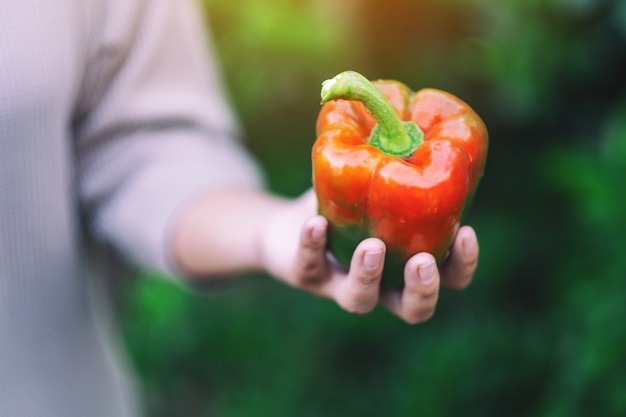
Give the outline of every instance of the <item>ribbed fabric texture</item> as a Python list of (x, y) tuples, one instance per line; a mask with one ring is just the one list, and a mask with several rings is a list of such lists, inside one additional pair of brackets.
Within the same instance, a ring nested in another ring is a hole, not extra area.
[(142, 414), (109, 325), (106, 302), (99, 290), (103, 272), (89, 267), (82, 237), (85, 232), (102, 246), (112, 246), (132, 264), (174, 274), (166, 251), (170, 220), (188, 199), (202, 190), (230, 185), (258, 187), (256, 167), (230, 138), (238, 134), (212, 63), (199, 12), (192, 0), (54, 0), (0, 0), (0, 417), (128, 417)]

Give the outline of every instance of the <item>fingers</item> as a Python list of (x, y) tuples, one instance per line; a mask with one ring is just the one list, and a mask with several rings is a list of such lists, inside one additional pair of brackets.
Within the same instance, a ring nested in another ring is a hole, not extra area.
[(355, 250), (348, 273), (333, 265), (329, 261), (325, 246), (326, 240), (327, 220), (321, 216), (314, 216), (306, 222), (302, 230), (296, 256), (292, 284), (297, 287), (307, 290), (317, 295), (333, 299), (344, 309), (355, 314), (364, 314), (373, 310), (379, 302), (379, 288), (385, 253), (385, 246), (383, 242), (375, 238), (366, 239), (359, 244)]
[(332, 296), (343, 309), (356, 314), (364, 314), (373, 310), (379, 302), (379, 289), (385, 254), (385, 246), (383, 242), (378, 239), (370, 238), (361, 242), (357, 247), (352, 258), (349, 272), (346, 278), (342, 279), (337, 279), (334, 281), (335, 285), (331, 288)]
[(443, 265), (441, 281), (444, 286), (456, 289), (461, 289), (467, 287), (471, 281), (477, 267), (479, 254), (478, 240), (474, 231), (470, 226), (462, 226), (459, 231), (451, 249), (450, 255)]
[(390, 311), (411, 325), (423, 322), (429, 319), (434, 314), (439, 292), (439, 275), (436, 263), (434, 257), (427, 253), (421, 253), (412, 257), (407, 263), (405, 269), (405, 286), (403, 290), (387, 290), (382, 294), (381, 301)]
[(303, 288), (309, 288), (323, 280), (327, 277), (326, 244), (326, 240), (327, 220), (321, 216), (314, 216), (307, 221), (302, 229), (299, 245), (297, 251), (294, 269), (294, 285)]
[(323, 216), (315, 216), (306, 221), (302, 230), (295, 263), (292, 284), (297, 287), (305, 289), (317, 295), (333, 299), (344, 309), (355, 314), (364, 314), (373, 310), (380, 301), (393, 313), (410, 324), (420, 323), (429, 319), (434, 313), (438, 298), (440, 285), (458, 289), (466, 287), (471, 281), (478, 263), (478, 243), (474, 230), (466, 225), (460, 229), (450, 251), (450, 255), (442, 267), (441, 277), (434, 258), (431, 254), (421, 253), (412, 257), (405, 266), (405, 287), (401, 290), (379, 290), (385, 255), (385, 245), (381, 240), (373, 238), (363, 240), (355, 250), (348, 273), (339, 269), (330, 261), (326, 249), (326, 234), (328, 223)]

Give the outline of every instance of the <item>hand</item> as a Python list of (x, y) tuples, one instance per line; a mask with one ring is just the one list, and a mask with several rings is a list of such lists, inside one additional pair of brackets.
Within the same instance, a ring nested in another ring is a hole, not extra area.
[(405, 287), (400, 290), (380, 290), (380, 282), (386, 245), (381, 240), (374, 238), (366, 239), (359, 244), (354, 253), (349, 271), (344, 271), (326, 250), (326, 232), (328, 224), (324, 217), (316, 215), (316, 200), (313, 192), (309, 191), (297, 201), (288, 203), (270, 217), (262, 229), (258, 241), (259, 256), (264, 267), (267, 271), (291, 285), (308, 291), (319, 296), (335, 300), (343, 309), (356, 314), (364, 314), (373, 310), (379, 302), (385, 305), (389, 310), (407, 323), (414, 324), (428, 320), (434, 313), (441, 285), (461, 290), (470, 283), (478, 263), (478, 242), (473, 229), (468, 226), (461, 227), (449, 254), (439, 271), (432, 255), (422, 252), (410, 258), (405, 267)]

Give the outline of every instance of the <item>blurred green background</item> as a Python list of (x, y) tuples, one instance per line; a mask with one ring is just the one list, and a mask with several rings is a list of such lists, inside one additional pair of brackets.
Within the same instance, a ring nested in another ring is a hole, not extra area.
[(486, 173), (467, 221), (476, 228), (481, 246), (480, 266), (471, 286), (462, 292), (442, 290), (435, 317), (423, 325), (407, 326), (381, 308), (366, 316), (350, 316), (333, 303), (284, 286), (265, 276), (249, 276), (242, 284), (203, 295), (179, 288), (166, 280), (146, 276), (127, 285), (122, 307), (124, 340), (141, 380), (152, 416), (223, 416), (227, 417), (286, 416), (626, 416), (626, 250), (626, 0), (205, 0), (203, 4), (233, 103), (246, 132), (249, 147), (266, 171), (270, 190), (295, 197), (312, 185), (310, 156), (321, 81), (345, 69), (357, 70), (370, 78), (399, 79), (414, 89), (433, 87), (449, 91), (468, 102), (483, 118), (491, 136)]

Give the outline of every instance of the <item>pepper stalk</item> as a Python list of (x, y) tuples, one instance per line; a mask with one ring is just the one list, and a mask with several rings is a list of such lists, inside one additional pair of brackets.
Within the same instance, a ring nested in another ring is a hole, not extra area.
[(371, 113), (378, 123), (371, 133), (368, 144), (376, 147), (386, 154), (404, 158), (408, 158), (423, 142), (424, 134), (414, 121), (401, 121), (396, 112), (384, 95), (364, 76), (354, 71), (345, 71), (322, 83), (321, 98), (321, 105), (332, 100), (342, 99), (358, 101), (364, 104), (367, 111)]

